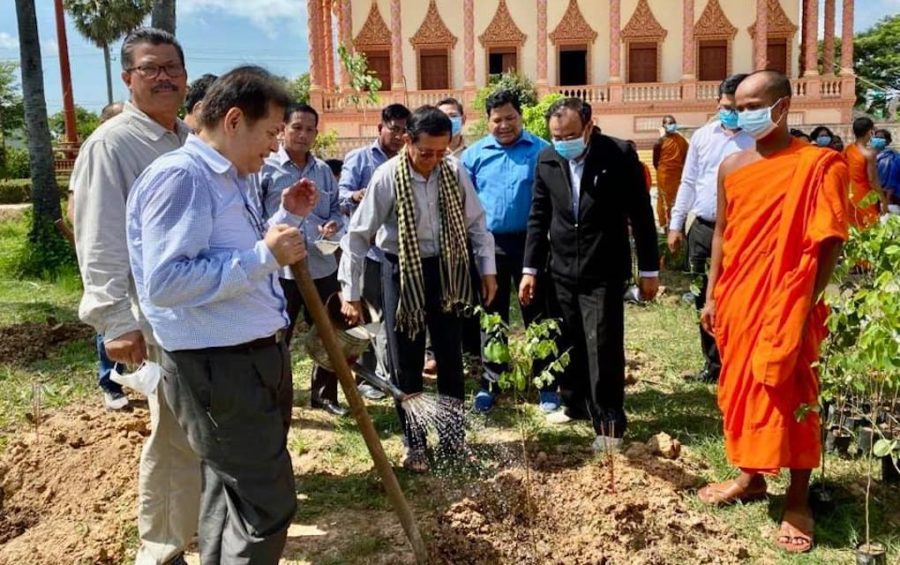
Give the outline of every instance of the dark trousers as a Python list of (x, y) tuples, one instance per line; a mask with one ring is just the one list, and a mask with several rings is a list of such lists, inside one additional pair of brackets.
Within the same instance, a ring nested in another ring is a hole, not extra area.
[(125, 370), (124, 365), (112, 361), (107, 355), (104, 342), (104, 338), (102, 334), (97, 334), (95, 339), (98, 358), (98, 364), (99, 386), (105, 392), (115, 394), (123, 394), (122, 386), (111, 380), (110, 376), (113, 369), (121, 373)]
[[(493, 302), (484, 309), (491, 313), (499, 313), (506, 324), (510, 321), (511, 292), (517, 293), (522, 279), (523, 259), (526, 233), (514, 233), (512, 234), (494, 234), (497, 272), (497, 291)], [(527, 307), (517, 302), (522, 312), (523, 323), (527, 326), (536, 320), (546, 317), (546, 297), (549, 278), (545, 275), (538, 275), (539, 279), (536, 288), (535, 297)], [(508, 365), (485, 362), (485, 373), (481, 381), (482, 388), (497, 393), (499, 388), (496, 384), (501, 374), (509, 369)], [(550, 383), (541, 390), (556, 390), (556, 383)], [(481, 334), (482, 345), (486, 345), (488, 338), (486, 333)], [(540, 373), (542, 367), (535, 363), (534, 370), (536, 374)]]
[[(305, 307), (302, 296), (294, 280), (279, 278), (285, 296), (290, 323), (286, 332), (285, 339), (288, 348), (292, 338), (296, 321), (301, 311), (302, 311), (305, 322), (309, 325), (313, 324), (309, 309)], [(337, 404), (338, 381), (335, 373), (316, 364), (312, 368), (311, 385), (311, 402), (315, 404), (325, 399)], [(337, 273), (328, 276), (313, 280), (320, 298), (324, 302), (333, 294), (340, 290)]]
[(287, 531), (296, 509), (296, 497), (292, 467), (286, 444), (291, 419), (292, 393), (290, 357), (287, 347), (282, 343), (254, 349), (220, 348), (163, 352), (161, 386), (174, 414), (190, 445), (202, 461), (202, 489), (199, 530), (200, 559), (203, 564), (274, 564), (278, 562), (285, 544)]
[(624, 283), (614, 282), (603, 285), (584, 285), (553, 279), (552, 310), (562, 317), (560, 352), (570, 350), (570, 363), (558, 380), (561, 398), (569, 415), (581, 418), (586, 412), (591, 417), (595, 433), (608, 436), (623, 437), (627, 423), (624, 408), (625, 365), (624, 342)]
[[(691, 272), (695, 276), (701, 277), (700, 294), (695, 297), (695, 306), (699, 312), (705, 305), (708, 286), (708, 263), (712, 254), (712, 241), (716, 224), (696, 218), (687, 236), (688, 259)], [(700, 327), (699, 331), (702, 351), (705, 359), (705, 367), (709, 372), (712, 379), (717, 381), (721, 367), (721, 362), (714, 337)]]
[[(439, 394), (463, 401), (464, 395), (461, 348), (461, 318), (452, 312), (443, 312), (441, 307), (440, 258), (423, 258), (422, 264), (425, 294), (425, 319), (427, 330), (431, 336), (433, 352), (437, 363), (437, 386)], [(400, 297), (400, 271), (398, 257), (388, 254), (382, 264), (382, 282), (384, 313), (384, 324), (387, 331), (387, 340), (392, 382), (405, 392), (411, 394), (423, 391), (423, 372), (426, 332), (424, 328), (411, 338), (405, 330), (396, 329), (396, 315)], [(397, 403), (396, 407), (407, 445), (413, 448), (425, 448), (425, 430), (411, 427), (402, 404)], [(463, 430), (462, 414), (454, 411), (445, 413), (442, 417), (459, 418), (460, 422), (447, 425), (446, 430)], [(456, 449), (461, 446), (450, 443), (463, 440), (459, 438), (440, 437), (441, 447), (445, 449)]]

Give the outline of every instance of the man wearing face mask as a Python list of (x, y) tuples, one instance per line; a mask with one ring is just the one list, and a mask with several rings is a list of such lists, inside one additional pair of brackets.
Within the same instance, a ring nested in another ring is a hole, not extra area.
[[(463, 153), (462, 161), (471, 178), (486, 215), (488, 228), (494, 237), (497, 260), (498, 296), (488, 311), (500, 314), (505, 322), (509, 321), (511, 287), (516, 289), (521, 279), (528, 216), (531, 203), (534, 174), (539, 154), (549, 145), (544, 140), (523, 129), (520, 102), (513, 92), (502, 90), (491, 94), (486, 101), (486, 106), (489, 134), (475, 143)], [(477, 412), (488, 412), (493, 406), (495, 394), (499, 392), (496, 382), (507, 367), (483, 360), (485, 369), (481, 382), (481, 389), (475, 396), (474, 407)], [(544, 302), (542, 298), (521, 306), (523, 319), (526, 325), (544, 315)], [(555, 411), (560, 405), (554, 386), (547, 386), (540, 394), (541, 409), (546, 412)]]
[[(855, 141), (844, 149), (843, 153), (848, 163), (850, 180), (851, 221), (857, 228), (865, 228), (877, 222), (879, 215), (879, 201), (885, 209), (887, 204), (877, 173), (876, 151), (868, 146), (874, 130), (874, 123), (869, 117), (859, 117), (854, 120), (852, 125)], [(878, 197), (878, 201), (867, 203), (870, 193), (875, 193)]]
[(889, 131), (885, 129), (880, 129), (875, 131), (870, 142), (871, 147), (878, 152), (876, 157), (879, 179), (887, 197), (889, 209), (895, 210), (900, 203), (900, 155), (891, 147), (892, 137)]
[(726, 454), (729, 462), (740, 470), (738, 478), (705, 486), (697, 494), (706, 504), (719, 505), (765, 498), (767, 491), (765, 476), (776, 476), (784, 467), (790, 470), (781, 526), (775, 541), (785, 552), (802, 553), (813, 548), (813, 518), (808, 502), (808, 487), (811, 471), (819, 464), (821, 452), (819, 411), (803, 409), (818, 405), (818, 381), (815, 365), (826, 331), (827, 310), (821, 298), (848, 234), (847, 165), (839, 154), (792, 139), (787, 124), (793, 90), (789, 78), (775, 71), (757, 71), (745, 79), (738, 88), (736, 98), (740, 127), (756, 140), (755, 148), (739, 152), (724, 160), (718, 172), (718, 208), (707, 302), (701, 315), (701, 324), (718, 339), (722, 361), (718, 400), (723, 417)]
[[(736, 74), (726, 79), (719, 85), (718, 118), (698, 129), (692, 136), (681, 182), (669, 226), (668, 245), (672, 253), (677, 252), (684, 240), (686, 223), (689, 216), (694, 218), (687, 235), (687, 253), (691, 272), (702, 279), (700, 291), (695, 297), (695, 305), (698, 311), (702, 310), (705, 300), (707, 285), (707, 268), (712, 250), (712, 240), (717, 218), (717, 173), (720, 164), (728, 155), (754, 146), (753, 138), (738, 128), (735, 106), (735, 91), (747, 74)], [(715, 340), (700, 326), (700, 343), (705, 362), (704, 367), (690, 378), (709, 383), (717, 382), (721, 366)]]
[[(349, 323), (356, 323), (362, 316), (360, 297), (364, 262), (372, 237), (383, 252), (382, 277), (384, 324), (387, 332), (392, 380), (405, 394), (421, 393), (426, 329), (430, 333), (437, 363), (437, 386), (440, 394), (462, 401), (464, 396), (461, 348), (461, 321), (464, 311), (475, 305), (466, 241), (471, 240), (474, 257), (482, 278), (482, 294), (485, 304), (490, 304), (497, 289), (493, 238), (485, 226), (484, 213), (467, 173), (455, 158), (445, 156), (452, 130), (450, 119), (434, 106), (422, 106), (408, 120), (408, 131), (404, 134), (405, 148), (376, 171), (367, 189), (368, 193), (353, 216), (342, 242), (343, 253), (339, 270), (344, 302), (342, 310)], [(415, 472), (426, 472), (430, 466), (426, 457), (425, 430), (410, 422), (403, 406), (398, 402), (396, 406), (405, 437), (406, 453), (403, 466)], [(463, 446), (460, 437), (453, 437), (447, 430), (462, 430), (461, 412), (450, 409), (437, 417), (458, 420), (439, 427), (440, 448), (448, 455), (458, 455)]]
[(466, 147), (463, 135), (463, 130), (465, 123), (465, 113), (462, 105), (456, 98), (446, 98), (437, 103), (436, 107), (442, 111), (450, 118), (452, 129), (452, 136), (450, 145), (448, 147), (448, 155), (458, 158), (460, 158)]
[(675, 202), (688, 150), (688, 142), (678, 131), (678, 126), (674, 116), (668, 115), (663, 118), (660, 130), (660, 138), (653, 146), (653, 165), (657, 172), (657, 214), (660, 228), (665, 230), (669, 223), (672, 207)]
[(819, 147), (828, 148), (832, 148), (834, 138), (834, 134), (828, 127), (820, 125), (813, 129), (810, 135), (812, 142)]
[(519, 299), (526, 306), (533, 301), (541, 283), (537, 274), (549, 269), (553, 315), (562, 317), (560, 352), (571, 348), (571, 362), (560, 379), (560, 390), (568, 419), (590, 417), (596, 436), (594, 450), (617, 449), (621, 444), (627, 423), (624, 407), (625, 356), (624, 351), (624, 283), (631, 275), (631, 252), (628, 229), (630, 223), (637, 250), (640, 294), (643, 300), (653, 300), (658, 290), (658, 253), (655, 223), (641, 164), (635, 151), (624, 141), (606, 136), (593, 126), (590, 106), (579, 98), (567, 98), (553, 103), (546, 116), (554, 145), (541, 153), (535, 174), (534, 195), (530, 213)]

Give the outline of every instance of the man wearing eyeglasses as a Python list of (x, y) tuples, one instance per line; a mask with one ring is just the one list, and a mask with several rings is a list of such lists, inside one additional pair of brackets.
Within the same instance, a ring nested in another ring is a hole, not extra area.
[[(399, 152), (403, 145), (403, 138), (410, 115), (410, 110), (401, 104), (390, 104), (382, 110), (377, 139), (369, 145), (350, 152), (346, 157), (338, 185), (342, 212), (351, 217), (366, 194), (366, 188), (376, 169)], [(381, 262), (384, 256), (376, 246), (372, 245), (365, 259), (363, 298), (380, 312), (381, 308)], [(361, 358), (360, 363), (383, 379), (388, 380), (386, 335), (383, 328), (375, 338), (372, 346)], [(360, 394), (371, 400), (378, 400), (384, 398), (384, 394), (366, 383), (359, 385)]]
[[(148, 359), (158, 360), (159, 351), (152, 339), (151, 330), (139, 308), (130, 269), (125, 231), (126, 199), (135, 180), (156, 158), (182, 146), (190, 129), (176, 117), (185, 96), (187, 79), (182, 48), (172, 34), (152, 28), (139, 28), (126, 36), (121, 49), (122, 79), (131, 94), (122, 113), (101, 125), (81, 147), (71, 178), (77, 212), (74, 222), (78, 260), (84, 287), (78, 316), (103, 335), (106, 354), (114, 361), (136, 366)], [(139, 564), (182, 563), (182, 552), (197, 531), (201, 482), (199, 458), (192, 451), (161, 390), (157, 390), (148, 399), (152, 429), (142, 450), (139, 474), (139, 505), (138, 528), (141, 544), (135, 561)]]

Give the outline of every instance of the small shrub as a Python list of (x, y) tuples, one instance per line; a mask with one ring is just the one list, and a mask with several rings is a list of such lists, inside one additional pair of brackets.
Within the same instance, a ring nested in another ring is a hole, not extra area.
[(537, 136), (549, 141), (551, 137), (545, 115), (553, 103), (565, 97), (559, 93), (552, 93), (541, 98), (536, 105), (523, 107), (523, 120), (524, 128)]
[(31, 189), (31, 183), (30, 179), (0, 179), (0, 204), (15, 204), (24, 203), (30, 201)]
[(27, 149), (19, 148), (7, 147), (5, 157), (0, 174), (3, 178), (14, 179), (30, 178), (30, 172), (29, 157)]
[(17, 247), (3, 254), (0, 269), (6, 276), (14, 278), (32, 278), (51, 280), (77, 271), (77, 263), (74, 249), (61, 235), (52, 221), (44, 220), (38, 226), (34, 226), (34, 217), (30, 210), (25, 214), (25, 224), (30, 227), (28, 233)]

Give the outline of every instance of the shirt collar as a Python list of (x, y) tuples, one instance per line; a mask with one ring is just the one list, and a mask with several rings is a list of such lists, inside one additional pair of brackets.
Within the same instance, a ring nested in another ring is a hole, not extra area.
[(510, 145), (501, 145), (492, 134), (488, 134), (486, 143), (484, 147), (488, 148), (489, 147), (503, 149), (510, 149), (515, 147), (522, 143), (529, 144), (529, 145), (535, 143), (531, 135), (527, 130), (523, 129), (519, 137)]
[(372, 151), (380, 155), (384, 160), (388, 160), (388, 157), (381, 146), (379, 139), (376, 139), (370, 147)]
[(129, 101), (125, 101), (123, 113), (128, 115), (134, 122), (137, 127), (142, 131), (144, 135), (154, 141), (157, 141), (168, 133), (174, 133), (181, 139), (185, 139), (190, 132), (189, 128), (179, 119), (176, 118), (176, 128), (174, 132), (166, 128), (154, 120)]
[(290, 164), (298, 170), (303, 171), (307, 169), (313, 165), (316, 159), (310, 151), (307, 155), (307, 159), (306, 164), (302, 167), (293, 161), (283, 145), (280, 145), (275, 154), (278, 163), (283, 167)]
[(199, 138), (193, 134), (190, 133), (184, 147), (199, 157), (214, 173), (223, 175), (232, 170), (236, 173), (236, 169), (232, 163), (217, 151)]

